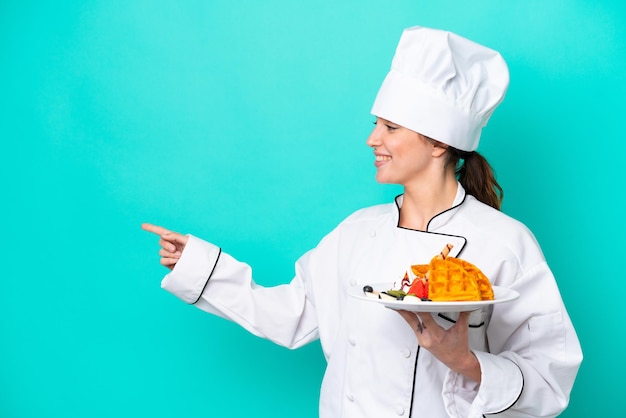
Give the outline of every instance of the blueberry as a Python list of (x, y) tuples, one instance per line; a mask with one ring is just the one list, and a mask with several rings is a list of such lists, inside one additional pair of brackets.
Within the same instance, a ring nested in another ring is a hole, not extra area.
[(367, 285), (363, 287), (363, 291), (367, 293), (369, 293), (373, 292), (373, 288), (371, 286)]

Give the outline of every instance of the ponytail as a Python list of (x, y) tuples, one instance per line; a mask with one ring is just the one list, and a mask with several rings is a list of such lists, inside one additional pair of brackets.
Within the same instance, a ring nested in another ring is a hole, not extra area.
[(456, 149), (452, 147), (448, 147), (449, 158), (447, 163), (452, 164), (456, 167), (455, 172), (458, 180), (468, 194), (473, 196), (480, 201), (500, 211), (503, 198), (503, 190), (496, 180), (494, 172), (487, 160), (481, 155), (475, 151), (467, 152)]

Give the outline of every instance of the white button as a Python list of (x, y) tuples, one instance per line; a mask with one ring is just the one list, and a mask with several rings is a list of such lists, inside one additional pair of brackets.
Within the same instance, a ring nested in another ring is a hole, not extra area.
[(370, 237), (372, 238), (376, 237), (376, 230), (371, 230), (369, 233)]
[(350, 336), (349, 338), (348, 336), (348, 340), (350, 344), (350, 345), (355, 346), (356, 346), (356, 339), (354, 337)]
[(401, 350), (401, 354), (406, 358), (409, 358), (411, 355), (411, 351), (407, 348), (405, 348)]
[(396, 411), (397, 415), (402, 416), (400, 415), (404, 415), (405, 410), (402, 406), (398, 405), (397, 407), (396, 405)]

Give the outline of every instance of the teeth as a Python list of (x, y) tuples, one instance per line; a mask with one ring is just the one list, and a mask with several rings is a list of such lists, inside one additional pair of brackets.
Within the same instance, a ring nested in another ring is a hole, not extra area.
[(391, 160), (391, 157), (389, 156), (381, 155), (377, 155), (376, 157), (376, 161), (378, 162), (382, 162)]

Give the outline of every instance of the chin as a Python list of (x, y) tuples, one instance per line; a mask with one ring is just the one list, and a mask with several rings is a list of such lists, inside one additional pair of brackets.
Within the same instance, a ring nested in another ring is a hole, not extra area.
[(398, 182), (392, 180), (387, 178), (384, 176), (376, 175), (376, 181), (381, 184), (398, 184)]

